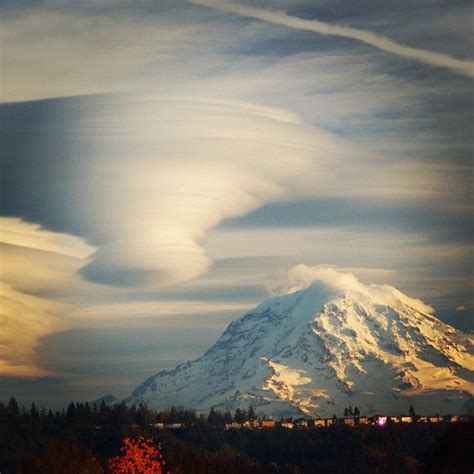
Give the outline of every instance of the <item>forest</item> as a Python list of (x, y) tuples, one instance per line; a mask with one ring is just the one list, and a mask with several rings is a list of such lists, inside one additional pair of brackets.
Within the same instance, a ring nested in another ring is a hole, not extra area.
[[(233, 414), (212, 410), (206, 415), (197, 415), (194, 411), (175, 408), (160, 412), (141, 406), (71, 403), (67, 409), (54, 413), (50, 410), (38, 410), (34, 404), (28, 410), (20, 406), (13, 397), (6, 403), (0, 402), (0, 473), (5, 474), (84, 474), (107, 473), (183, 473), (187, 474), (214, 473), (408, 473), (473, 473), (474, 422), (422, 424), (350, 427), (339, 424), (323, 429), (286, 429), (279, 426), (269, 429), (225, 429), (225, 424), (233, 421), (242, 422), (255, 417), (254, 410), (238, 410)], [(154, 467), (133, 470), (127, 456), (137, 455), (145, 466), (144, 457), (156, 457), (149, 465)], [(140, 451), (141, 442), (145, 447)]]

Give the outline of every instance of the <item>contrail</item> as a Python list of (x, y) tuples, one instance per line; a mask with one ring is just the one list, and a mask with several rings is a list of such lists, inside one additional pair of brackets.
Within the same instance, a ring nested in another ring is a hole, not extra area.
[(474, 61), (458, 59), (442, 53), (406, 46), (383, 36), (370, 31), (330, 24), (317, 20), (309, 20), (291, 16), (283, 12), (269, 11), (264, 9), (236, 4), (223, 0), (189, 0), (193, 4), (215, 8), (222, 11), (256, 19), (294, 29), (305, 30), (322, 34), (354, 39), (373, 46), (381, 50), (403, 57), (409, 58), (423, 63), (448, 69), (469, 77), (474, 77)]

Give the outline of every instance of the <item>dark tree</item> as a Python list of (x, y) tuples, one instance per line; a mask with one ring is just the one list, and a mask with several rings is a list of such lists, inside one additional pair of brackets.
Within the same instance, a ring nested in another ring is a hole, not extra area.
[(8, 404), (8, 413), (11, 417), (15, 417), (14, 418), (19, 416), (19, 407), (17, 402), (15, 398), (13, 397), (11, 397)]
[(179, 422), (179, 418), (177, 409), (174, 407), (172, 407), (169, 413), (169, 417), (168, 422), (171, 423), (175, 423)]
[(66, 419), (68, 424), (69, 423), (70, 424), (75, 422), (77, 417), (77, 410), (75, 405), (72, 401), (68, 406), (66, 414)]
[(207, 421), (210, 425), (217, 427), (224, 427), (225, 423), (225, 421), (224, 417), (220, 411), (217, 411), (212, 407), (209, 414)]
[(359, 417), (360, 415), (360, 411), (358, 407), (356, 406), (354, 409), (354, 415), (355, 417)]
[(240, 408), (237, 408), (234, 415), (234, 421), (238, 423), (242, 423), (244, 421), (243, 418), (242, 412)]

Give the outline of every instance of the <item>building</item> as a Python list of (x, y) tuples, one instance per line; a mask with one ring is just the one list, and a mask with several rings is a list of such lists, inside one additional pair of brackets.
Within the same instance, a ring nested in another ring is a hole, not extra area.
[(289, 429), (293, 429), (294, 427), (294, 423), (289, 421), (282, 421), (280, 424), (281, 427), (284, 428)]
[(245, 428), (252, 429), (259, 428), (259, 421), (257, 420), (247, 420), (241, 425)]
[(345, 425), (351, 426), (355, 426), (355, 418), (353, 417), (346, 417), (342, 419), (342, 423)]
[(328, 420), (322, 419), (315, 419), (311, 420), (311, 426), (315, 428), (319, 428), (327, 426), (326, 425), (326, 421)]
[(458, 415), (448, 415), (445, 417), (445, 421), (452, 422), (458, 422), (460, 418)]
[(333, 418), (328, 418), (330, 419), (325, 419), (325, 426), (328, 427), (334, 425), (336, 420)]
[(274, 428), (275, 426), (275, 421), (271, 419), (265, 419), (260, 421), (260, 427), (263, 428)]
[(370, 424), (369, 418), (365, 416), (364, 416), (356, 418), (356, 420), (357, 424), (362, 425), (366, 425)]
[(401, 416), (400, 418), (400, 422), (403, 423), (412, 423), (413, 421), (413, 417), (409, 416)]
[(168, 424), (165, 424), (166, 428), (171, 429), (177, 429), (181, 428), (185, 426), (184, 423), (172, 423)]
[(242, 427), (243, 426), (239, 423), (235, 422), (233, 422), (225, 424), (225, 429), (241, 429)]
[(387, 424), (388, 418), (387, 416), (376, 416), (375, 419), (375, 424), (380, 427), (384, 427)]
[(308, 428), (308, 420), (304, 419), (299, 419), (294, 422), (295, 426), (299, 428)]

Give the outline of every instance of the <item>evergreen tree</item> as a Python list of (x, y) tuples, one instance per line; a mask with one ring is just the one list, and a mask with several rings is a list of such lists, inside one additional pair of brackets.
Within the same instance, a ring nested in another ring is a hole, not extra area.
[(14, 397), (11, 397), (8, 404), (8, 409), (7, 409), (9, 416), (13, 418), (17, 418), (18, 417), (20, 412), (18, 403)]
[(74, 423), (76, 420), (76, 418), (77, 410), (75, 405), (72, 401), (68, 406), (66, 413), (66, 420), (68, 424)]
[(244, 419), (242, 412), (243, 411), (239, 408), (237, 408), (234, 415), (234, 421), (238, 423), (243, 423)]
[(38, 424), (40, 419), (39, 413), (34, 402), (33, 402), (31, 406), (30, 413), (30, 417), (33, 424)]
[(179, 418), (177, 409), (174, 407), (172, 407), (169, 414), (169, 418), (168, 423), (177, 423), (180, 421)]
[(111, 406), (112, 415), (110, 421), (117, 426), (123, 426), (121, 427), (127, 426), (132, 422), (130, 414), (128, 407), (123, 403), (121, 403), (112, 407)]
[(358, 407), (356, 406), (354, 409), (354, 415), (355, 417), (359, 417), (360, 415), (360, 411)]
[(208, 416), (208, 423), (214, 426), (217, 426), (218, 424), (217, 422), (218, 416), (213, 406), (211, 409)]

